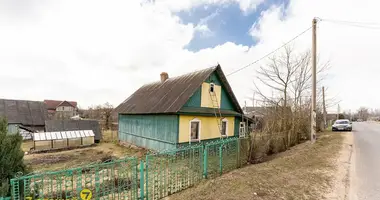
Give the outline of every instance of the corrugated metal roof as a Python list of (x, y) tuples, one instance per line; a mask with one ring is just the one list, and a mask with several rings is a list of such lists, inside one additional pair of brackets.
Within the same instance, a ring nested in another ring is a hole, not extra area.
[(47, 117), (47, 110), (45, 106), (44, 102), (34, 101), (18, 100), (4, 99), (0, 99), (0, 117), (6, 117), (9, 123), (37, 126), (43, 126)]
[(159, 81), (145, 85), (140, 88), (121, 104), (115, 108), (114, 112), (124, 114), (140, 114), (163, 113), (177, 113), (194, 93), (201, 85), (214, 71), (218, 74), (230, 95), (232, 100), (235, 105), (237, 110), (241, 113), (242, 111), (238, 102), (232, 91), (232, 90), (220, 66), (218, 66), (209, 68), (168, 79), (164, 82)]
[(72, 131), (54, 132), (42, 132), (34, 133), (33, 140), (36, 141), (56, 140), (66, 139), (70, 139), (88, 137), (94, 137), (95, 135), (92, 130), (82, 130), (78, 131)]

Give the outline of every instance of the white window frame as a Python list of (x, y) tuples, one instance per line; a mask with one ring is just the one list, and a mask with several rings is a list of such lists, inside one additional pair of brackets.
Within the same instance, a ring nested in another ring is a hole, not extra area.
[[(215, 93), (215, 84), (214, 83), (210, 83), (209, 86), (209, 92), (211, 93)], [(213, 89), (211, 92), (211, 88), (213, 88)]]
[[(228, 119), (224, 118), (222, 120), (222, 124), (225, 122), (226, 124), (226, 134), (224, 135), (221, 134), (222, 137), (228, 137)], [(223, 124), (221, 128), (223, 130), (222, 128), (223, 126)]]
[[(189, 121), (189, 143), (192, 142), (200, 142), (201, 140), (201, 120), (197, 119), (199, 118), (195, 118)], [(191, 126), (192, 122), (197, 122), (199, 123), (198, 130), (198, 139), (192, 139), (191, 136)]]
[[(239, 125), (239, 136), (240, 138), (244, 138), (246, 135), (246, 124), (244, 122), (240, 122)], [(243, 127), (241, 126), (243, 123)]]

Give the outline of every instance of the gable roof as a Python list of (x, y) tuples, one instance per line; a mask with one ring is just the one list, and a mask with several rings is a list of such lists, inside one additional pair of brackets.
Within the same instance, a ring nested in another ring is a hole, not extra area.
[(8, 123), (13, 124), (11, 123), (17, 124), (37, 126), (44, 126), (47, 115), (47, 111), (44, 102), (36, 101), (18, 100), (4, 99), (0, 99), (0, 117), (7, 117)]
[(127, 99), (115, 108), (114, 112), (122, 114), (143, 114), (166, 113), (177, 113), (185, 105), (188, 100), (209, 76), (214, 72), (218, 74), (234, 105), (239, 113), (243, 112), (219, 64), (218, 66), (209, 68), (202, 70), (167, 79), (165, 82), (158, 81), (144, 85), (141, 87)]
[(73, 101), (69, 101), (53, 100), (44, 100), (44, 102), (46, 105), (47, 109), (51, 110), (54, 109), (55, 109), (62, 104), (66, 102), (67, 102), (69, 106), (77, 107), (77, 102)]

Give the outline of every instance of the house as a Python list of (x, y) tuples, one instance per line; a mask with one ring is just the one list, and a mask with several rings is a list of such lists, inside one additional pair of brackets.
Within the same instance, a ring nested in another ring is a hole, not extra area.
[(69, 119), (77, 114), (78, 109), (77, 108), (77, 102), (73, 101), (69, 101), (53, 100), (44, 100), (44, 102), (48, 111), (48, 115), (49, 119)]
[(45, 119), (47, 119), (47, 111), (44, 102), (40, 101), (17, 100), (7, 99), (0, 99), (0, 117), (5, 117), (8, 122), (8, 133), (15, 133), (19, 132), (25, 138), (31, 138), (30, 132), (39, 132), (44, 131), (45, 123)]
[(277, 117), (279, 113), (286, 114), (291, 114), (292, 110), (291, 111), (291, 107), (287, 107), (284, 109), (283, 107), (275, 106), (265, 106), (257, 107), (259, 106), (253, 107), (248, 107), (248, 106), (244, 108), (244, 112), (247, 117), (248, 118), (253, 120), (252, 127), (249, 127), (254, 130), (258, 130), (262, 129), (265, 124), (266, 120), (266, 118), (274, 117), (275, 118)]
[[(218, 66), (186, 74), (178, 77), (170, 78), (166, 72), (161, 73), (161, 80), (156, 82), (144, 85), (137, 90), (127, 99), (114, 109), (118, 114), (119, 141), (130, 143), (146, 148), (156, 150), (173, 149), (182, 145), (197, 144), (201, 142), (230, 137), (235, 137), (239, 136), (239, 130), (244, 130), (245, 123), (241, 123), (243, 112), (220, 66)], [(219, 112), (219, 105), (222, 118), (214, 114)], [(218, 121), (221, 120), (220, 127)]]

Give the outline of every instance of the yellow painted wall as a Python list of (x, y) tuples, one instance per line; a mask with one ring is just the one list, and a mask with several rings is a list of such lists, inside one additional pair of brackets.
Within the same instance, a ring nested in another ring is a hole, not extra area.
[[(190, 136), (190, 121), (196, 118), (201, 121), (200, 139), (203, 140), (211, 139), (220, 138), (220, 131), (219, 133), (217, 122), (215, 117), (199, 116), (192, 116), (182, 115), (180, 116), (179, 117), (179, 143), (188, 142), (189, 142)], [(228, 120), (227, 135), (228, 137), (234, 135), (234, 117), (224, 117)]]
[(51, 142), (50, 140), (48, 141), (35, 141), (35, 150), (47, 150), (51, 149)]
[[(202, 84), (201, 103), (201, 107), (207, 107), (211, 108), (216, 107), (218, 106), (213, 106), (209, 91), (210, 87), (210, 84), (205, 82)], [(216, 94), (216, 95), (218, 102), (219, 107), (221, 104), (221, 86), (217, 85), (214, 85), (214, 91)]]

